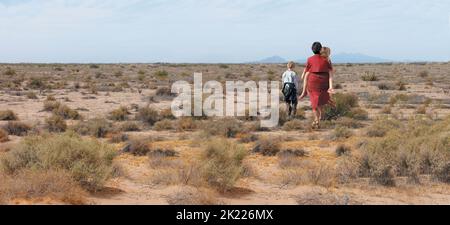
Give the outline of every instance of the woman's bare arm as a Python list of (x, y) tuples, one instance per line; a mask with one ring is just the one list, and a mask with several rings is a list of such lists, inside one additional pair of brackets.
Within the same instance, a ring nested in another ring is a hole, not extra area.
[(303, 82), (305, 77), (306, 71), (306, 67), (303, 71), (302, 76), (301, 74), (301, 79)]
[(308, 72), (306, 72), (303, 82), (303, 88), (302, 93), (299, 97), (299, 99), (303, 99), (306, 95), (307, 85), (308, 78), (310, 73)]
[(334, 70), (332, 70), (330, 71), (329, 82), (329, 88), (328, 92), (330, 93), (334, 93), (333, 79), (334, 75)]

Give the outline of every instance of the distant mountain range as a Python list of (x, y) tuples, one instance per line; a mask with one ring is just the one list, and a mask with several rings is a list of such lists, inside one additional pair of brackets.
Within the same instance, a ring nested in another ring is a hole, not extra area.
[[(332, 55), (332, 62), (335, 63), (374, 63), (393, 62), (393, 60), (385, 59), (377, 57), (365, 55), (360, 53), (339, 53), (341, 54)], [(289, 61), (284, 58), (279, 56), (273, 56), (251, 63), (286, 63)], [(305, 63), (307, 59), (299, 59), (294, 61), (301, 63)]]

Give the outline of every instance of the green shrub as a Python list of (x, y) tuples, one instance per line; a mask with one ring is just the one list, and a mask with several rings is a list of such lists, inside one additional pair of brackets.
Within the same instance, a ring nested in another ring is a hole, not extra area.
[(73, 133), (67, 133), (59, 135), (28, 137), (21, 141), (20, 145), (1, 158), (0, 165), (3, 171), (9, 174), (14, 174), (26, 169), (32, 169), (42, 171), (50, 171), (52, 170), (68, 172), (74, 180), (78, 182), (81, 186), (89, 190), (94, 190), (101, 187), (111, 174), (112, 168), (112, 163), (115, 153), (111, 147), (106, 144), (93, 139), (84, 139)]
[(242, 173), (243, 169), (242, 162), (247, 154), (244, 147), (230, 140), (222, 139), (214, 139), (209, 142), (206, 147), (203, 153), (202, 158), (205, 164), (204, 169), (204, 174), (209, 184), (221, 191), (227, 191), (234, 187), (235, 182), (239, 179)]
[(164, 78), (168, 77), (169, 73), (168, 72), (164, 70), (159, 70), (161, 71), (156, 71), (154, 74), (155, 76), (160, 78)]
[(17, 115), (11, 110), (4, 110), (0, 111), (0, 120), (5, 121), (13, 121), (18, 119)]

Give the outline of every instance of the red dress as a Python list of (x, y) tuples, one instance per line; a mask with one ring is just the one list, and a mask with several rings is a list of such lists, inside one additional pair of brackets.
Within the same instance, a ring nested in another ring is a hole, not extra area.
[(306, 66), (306, 72), (309, 72), (307, 83), (307, 91), (310, 98), (311, 103), (311, 107), (315, 110), (319, 107), (327, 104), (332, 103), (330, 96), (328, 92), (329, 88), (329, 73), (333, 70), (331, 62), (317, 54), (308, 59)]

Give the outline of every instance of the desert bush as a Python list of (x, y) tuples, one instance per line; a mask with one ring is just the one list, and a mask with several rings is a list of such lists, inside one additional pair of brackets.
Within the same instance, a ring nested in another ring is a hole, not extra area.
[(138, 123), (136, 122), (131, 121), (127, 121), (127, 122), (122, 123), (120, 126), (119, 130), (122, 131), (127, 132), (136, 131), (140, 131), (140, 128)]
[(244, 147), (230, 140), (222, 139), (218, 138), (210, 141), (206, 146), (202, 155), (202, 158), (205, 163), (204, 168), (204, 175), (209, 184), (221, 191), (227, 191), (234, 187), (235, 182), (239, 179), (242, 173), (243, 168), (242, 163), (243, 159), (246, 157), (247, 153)]
[(9, 67), (7, 67), (3, 74), (8, 76), (12, 76), (16, 75), (16, 71), (13, 69)]
[(51, 112), (54, 110), (58, 109), (60, 107), (61, 103), (57, 101), (53, 100), (48, 100), (44, 101), (44, 111)]
[(46, 128), (51, 132), (65, 132), (67, 128), (67, 125), (63, 117), (56, 115), (54, 115), (46, 119)]
[(150, 107), (144, 107), (146, 108), (141, 108), (136, 115), (136, 120), (139, 120), (144, 122), (152, 126), (158, 121), (161, 120), (157, 111)]
[(358, 106), (358, 98), (356, 95), (352, 94), (347, 94), (339, 93), (334, 95), (333, 96), (332, 98), (335, 103), (335, 107), (330, 106), (326, 106), (323, 111), (323, 118), (327, 120), (336, 119), (340, 117), (352, 117), (351, 110), (354, 108)]
[(27, 85), (28, 88), (33, 89), (45, 89), (47, 86), (45, 82), (45, 81), (40, 78), (33, 77)]
[(385, 108), (384, 106), (380, 113), (385, 114), (391, 114), (392, 110), (393, 109), (389, 106), (385, 106)]
[(450, 152), (447, 151), (450, 149), (450, 137), (448, 134), (450, 123), (450, 118), (440, 122), (427, 121), (422, 119), (412, 119), (404, 126), (397, 128), (394, 127), (387, 136), (380, 138), (376, 138), (370, 141), (363, 147), (364, 153), (361, 164), (363, 173), (370, 176), (376, 182), (383, 185), (395, 185), (394, 176), (407, 176), (410, 181), (417, 182), (419, 174), (431, 174), (439, 180), (444, 182), (448, 182), (448, 170), (450, 163)]
[(253, 152), (258, 153), (260, 153), (265, 156), (275, 156), (281, 149), (281, 141), (279, 138), (266, 136), (261, 136), (256, 143), (254, 149), (253, 147)]
[(87, 194), (71, 176), (68, 172), (52, 170), (44, 171), (38, 171), (29, 169), (25, 169), (13, 175), (0, 175), (1, 182), (0, 183), (0, 194), (8, 201), (16, 199), (32, 199), (30, 200), (48, 198), (70, 204), (85, 204)]
[(101, 68), (98, 66), (100, 65), (92, 64), (88, 67), (92, 69), (96, 69)]
[(254, 134), (246, 133), (239, 136), (239, 142), (242, 143), (249, 143), (254, 142), (258, 140), (258, 136)]
[(126, 107), (122, 106), (117, 109), (114, 110), (109, 113), (109, 119), (116, 121), (123, 121), (127, 120), (127, 117), (130, 113)]
[(296, 119), (294, 120), (289, 121), (285, 123), (284, 122), (283, 129), (283, 130), (288, 131), (299, 130), (303, 129), (304, 126), (302, 121)]
[(3, 129), (10, 135), (20, 136), (24, 136), (28, 134), (28, 133), (31, 129), (31, 126), (28, 125), (24, 123), (20, 122), (13, 121), (9, 121), (6, 125), (3, 126)]
[(78, 120), (82, 118), (78, 111), (72, 109), (66, 105), (62, 104), (60, 104), (57, 108), (53, 109), (52, 114), (60, 116), (65, 119), (69, 119)]
[(353, 135), (352, 131), (347, 128), (348, 127), (341, 126), (337, 126), (333, 131), (331, 135), (331, 139), (334, 140), (342, 139), (344, 138), (348, 138), (352, 136)]
[(356, 128), (360, 128), (364, 127), (364, 123), (363, 125), (360, 121), (347, 117), (340, 117), (342, 118), (338, 118), (334, 123), (335, 124), (338, 126), (339, 126), (356, 129)]
[(361, 167), (360, 163), (360, 159), (352, 156), (349, 154), (343, 154), (342, 156), (338, 158), (336, 165), (336, 177), (339, 183), (343, 184), (348, 183), (358, 178), (360, 174), (359, 169)]
[(241, 126), (242, 122), (234, 118), (223, 118), (221, 119), (216, 119), (207, 121), (203, 126), (203, 131), (208, 135), (216, 136), (220, 136), (230, 138), (234, 138), (238, 134), (241, 129)]
[(0, 120), (5, 121), (13, 121), (18, 119), (17, 115), (11, 110), (4, 110), (0, 111)]
[(73, 127), (73, 131), (74, 130), (81, 135), (88, 135), (93, 136), (98, 138), (102, 138), (106, 136), (107, 133), (111, 131), (112, 127), (111, 123), (106, 120), (107, 119), (101, 118), (96, 118), (85, 121), (80, 121), (77, 125)]
[(175, 125), (174, 125), (177, 131), (181, 132), (184, 131), (191, 131), (196, 129), (197, 128), (197, 124), (193, 118), (191, 117), (182, 117), (175, 121)]
[(159, 114), (162, 119), (175, 120), (176, 118), (173, 114), (171, 109), (166, 109), (162, 110)]
[(7, 132), (4, 130), (0, 128), (0, 143), (6, 142), (9, 141), (9, 137)]
[(301, 163), (300, 158), (308, 155), (308, 152), (303, 149), (287, 149), (282, 151), (277, 154), (280, 168), (286, 168), (297, 167), (301, 165)]
[(151, 143), (149, 142), (151, 141), (146, 138), (133, 138), (129, 140), (126, 145), (122, 150), (122, 152), (127, 153), (129, 153), (136, 156), (144, 156), (148, 154), (151, 150), (150, 145)]
[(65, 134), (46, 136), (38, 136), (28, 137), (21, 141), (18, 147), (7, 153), (0, 161), (1, 170), (9, 174), (16, 174), (25, 169), (32, 169), (40, 171), (48, 171), (55, 170), (68, 172), (72, 178), (76, 181), (83, 187), (89, 190), (94, 190), (102, 186), (109, 177), (111, 172), (112, 161), (115, 155), (113, 149), (108, 145), (93, 139), (84, 139), (73, 133), (65, 133)]
[(110, 138), (110, 142), (113, 143), (118, 143), (125, 142), (129, 140), (129, 136), (126, 134), (119, 132), (121, 133), (117, 133), (111, 134)]
[(396, 88), (391, 84), (385, 83), (381, 83), (377, 85), (378, 89), (381, 90), (393, 90)]
[(381, 137), (385, 136), (388, 131), (392, 129), (398, 128), (402, 125), (401, 124), (399, 121), (391, 119), (383, 118), (379, 118), (381, 119), (377, 119), (372, 125), (367, 128), (366, 135), (369, 137)]
[(362, 76), (362, 80), (365, 81), (378, 81), (378, 77), (374, 74), (376, 73), (366, 73), (366, 74)]
[(338, 157), (346, 155), (350, 155), (351, 153), (351, 148), (349, 146), (343, 145), (339, 145), (335, 150), (335, 152)]
[(427, 110), (427, 107), (425, 106), (421, 106), (416, 109), (416, 114), (426, 114)]
[(35, 95), (37, 94), (31, 91), (29, 93), (28, 91), (26, 95), (28, 99), (38, 99), (37, 95)]
[(169, 87), (161, 87), (157, 88), (156, 92), (156, 96), (176, 96), (176, 94), (174, 94), (171, 92), (171, 88)]
[(419, 74), (420, 77), (425, 78), (429, 76), (429, 72), (427, 71), (421, 71)]
[(368, 112), (361, 108), (355, 108), (351, 109), (348, 115), (348, 117), (353, 118), (359, 120), (367, 120), (368, 118)]
[(154, 129), (158, 131), (169, 130), (173, 129), (174, 127), (173, 121), (166, 119), (159, 121), (155, 123), (154, 128)]
[(154, 74), (155, 76), (160, 78), (164, 78), (168, 77), (169, 73), (167, 71), (163, 70), (159, 71), (156, 71)]

